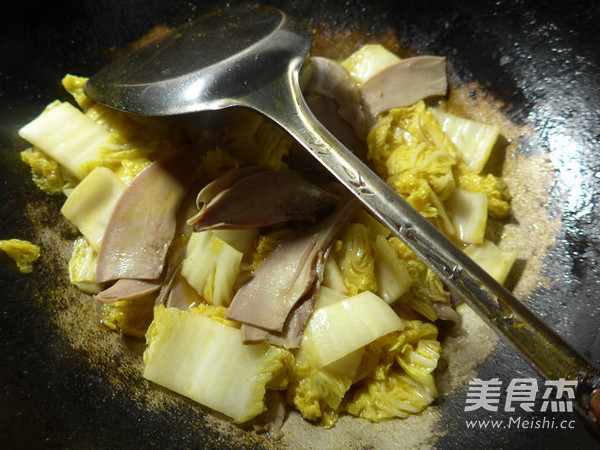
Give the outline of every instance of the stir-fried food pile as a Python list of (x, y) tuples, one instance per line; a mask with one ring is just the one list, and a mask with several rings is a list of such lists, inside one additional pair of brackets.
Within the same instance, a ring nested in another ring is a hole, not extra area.
[[(218, 113), (202, 128), (190, 117), (153, 118), (132, 116), (93, 102), (84, 93), (85, 78), (67, 75), (62, 82), (77, 104), (55, 101), (19, 132), (32, 146), (21, 154), (24, 162), (31, 166), (35, 183), (45, 192), (67, 196), (61, 213), (82, 232), (74, 244), (68, 271), (72, 284), (102, 304), (102, 324), (126, 335), (146, 339), (144, 377), (243, 423), (262, 420), (268, 409), (272, 426), (280, 424), (283, 404), (293, 406), (308, 420), (332, 427), (342, 413), (375, 421), (419, 413), (438, 396), (434, 376), (441, 352), (436, 321), (457, 319), (446, 288), (434, 273), (308, 157), (284, 131), (251, 111), (236, 109)], [(447, 88), (445, 58), (426, 56), (402, 59), (378, 44), (367, 44), (342, 61), (315, 56), (308, 60), (302, 74), (305, 98), (317, 117), (423, 215), (503, 283), (517, 254), (503, 252), (485, 238), (487, 218), (502, 219), (510, 212), (510, 196), (502, 180), (482, 170), (499, 135), (499, 128), (459, 117), (444, 109)]]

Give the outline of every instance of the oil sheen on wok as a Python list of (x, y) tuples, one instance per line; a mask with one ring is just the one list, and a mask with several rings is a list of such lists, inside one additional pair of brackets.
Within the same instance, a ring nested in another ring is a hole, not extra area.
[[(49, 194), (66, 196), (61, 213), (80, 230), (68, 268), (71, 283), (103, 305), (101, 323), (132, 338), (145, 339), (144, 377), (230, 417), (235, 423), (253, 423), (258, 429), (277, 430), (281, 425), (286, 407), (296, 408), (305, 419), (331, 428), (342, 413), (377, 421), (421, 412), (439, 396), (434, 379), (442, 349), (436, 323), (457, 319), (450, 296), (439, 279), (403, 243), (387, 231), (302, 151), (284, 131), (256, 114), (239, 108), (213, 114), (211, 125), (200, 130), (186, 118), (153, 118), (132, 116), (93, 102), (82, 93), (86, 78), (68, 74), (61, 82), (75, 102), (54, 101), (18, 133), (32, 145), (21, 156), (31, 168), (36, 185)], [(375, 42), (334, 59), (312, 55), (301, 72), (304, 95), (315, 115), (347, 146), (360, 156), (416, 209), (501, 282), (505, 281), (518, 251), (503, 251), (486, 237), (487, 219), (502, 220), (510, 214), (510, 195), (503, 180), (484, 171), (501, 129), (460, 117), (446, 109), (446, 59), (436, 56), (400, 57)]]

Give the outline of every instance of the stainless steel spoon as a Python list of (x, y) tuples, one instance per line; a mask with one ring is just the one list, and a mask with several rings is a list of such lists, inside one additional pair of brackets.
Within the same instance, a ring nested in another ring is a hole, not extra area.
[(600, 403), (600, 372), (466, 255), (417, 212), (315, 119), (302, 97), (298, 81), (299, 71), (306, 59), (312, 42), (312, 33), (304, 26), (274, 7), (242, 5), (190, 22), (164, 37), (110, 64), (90, 79), (85, 88), (87, 95), (100, 103), (135, 114), (163, 116), (242, 106), (258, 111), (283, 127), (318, 160), (384, 224), (407, 244), (450, 288), (525, 356), (548, 379), (578, 380), (575, 405), (590, 426), (598, 428)]

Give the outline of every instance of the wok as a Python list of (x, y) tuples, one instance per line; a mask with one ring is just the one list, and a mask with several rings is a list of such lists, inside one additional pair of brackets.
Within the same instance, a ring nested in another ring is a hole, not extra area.
[[(68, 99), (59, 82), (64, 74), (92, 75), (110, 59), (112, 48), (124, 47), (158, 23), (175, 25), (227, 2), (149, 1), (58, 1), (44, 5), (26, 0), (13, 4), (0, 26), (0, 169), (1, 189), (0, 240), (15, 237), (42, 244), (43, 254), (32, 275), (21, 275), (6, 255), (0, 255), (0, 331), (1, 341), (0, 442), (7, 448), (287, 448), (464, 448), (530, 448), (536, 445), (548, 448), (596, 448), (597, 442), (574, 412), (550, 412), (464, 411), (469, 380), (498, 378), (506, 382), (516, 378), (533, 378), (542, 384), (535, 371), (466, 310), (463, 327), (447, 324), (442, 329), (448, 347), (440, 381), (441, 395), (432, 408), (410, 419), (373, 425), (357, 420), (341, 420), (332, 431), (308, 425), (292, 415), (284, 428), (285, 436), (279, 443), (234, 426), (200, 406), (145, 381), (140, 372), (143, 343), (111, 333), (98, 324), (98, 306), (69, 286), (65, 266), (76, 231), (60, 217), (61, 200), (39, 192), (30, 180), (29, 170), (18, 157), (27, 144), (16, 136), (17, 129), (38, 114), (54, 98)], [(517, 152), (505, 151), (504, 172), (514, 197), (515, 216), (504, 227), (524, 250), (507, 283), (530, 307), (594, 363), (600, 362), (600, 334), (597, 325), (600, 314), (600, 215), (596, 206), (600, 191), (600, 39), (597, 32), (600, 4), (593, 1), (565, 2), (488, 1), (470, 2), (448, 0), (424, 2), (386, 1), (270, 2), (324, 30), (364, 29), (376, 37), (391, 28), (399, 40), (420, 53), (444, 55), (449, 59), (451, 82), (473, 96), (492, 95), (522, 135)], [(469, 428), (466, 421), (509, 419), (538, 420), (539, 427), (486, 428), (482, 425)], [(540, 428), (544, 418), (558, 428)]]

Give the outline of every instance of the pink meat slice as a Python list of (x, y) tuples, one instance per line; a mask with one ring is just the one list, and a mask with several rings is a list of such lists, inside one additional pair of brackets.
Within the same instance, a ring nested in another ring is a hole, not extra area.
[(278, 171), (266, 170), (252, 171), (236, 177), (235, 173), (225, 175), (226, 181), (220, 178), (209, 184), (199, 193), (197, 202), (201, 209), (199, 213), (188, 221), (196, 231), (215, 229), (234, 229), (263, 227), (295, 220), (312, 220), (332, 209), (339, 197), (304, 178), (296, 172), (288, 169), (282, 169)]
[(314, 287), (318, 272), (319, 261), (323, 261), (326, 252), (343, 225), (348, 221), (358, 207), (358, 202), (353, 198), (345, 198), (326, 218), (314, 225), (302, 229), (293, 236), (281, 243), (256, 271), (250, 279), (236, 293), (228, 310), (226, 318), (248, 325), (269, 331), (281, 333), (292, 310)]
[(99, 302), (108, 304), (120, 301), (131, 301), (144, 299), (151, 295), (158, 294), (158, 292), (161, 287), (161, 282), (158, 280), (142, 280), (120, 279), (113, 285), (94, 296), (95, 300)]
[(163, 270), (165, 256), (175, 233), (177, 212), (193, 180), (202, 154), (199, 149), (185, 148), (167, 155), (154, 162), (139, 174), (122, 194), (109, 221), (99, 253), (95, 280), (100, 283), (126, 278), (151, 280), (159, 278)]
[(405, 59), (383, 70), (372, 77), (360, 86), (359, 91), (364, 108), (370, 123), (374, 123), (377, 115), (390, 109), (408, 106), (422, 99), (433, 96), (445, 95), (447, 90), (447, 83), (445, 58), (433, 56), (420, 56)]
[(311, 71), (311, 77), (306, 89), (306, 93), (317, 93), (335, 101), (338, 107), (337, 111), (340, 118), (341, 118), (352, 126), (356, 134), (360, 139), (365, 140), (368, 129), (364, 111), (362, 107), (358, 88), (344, 67), (338, 61), (323, 57), (311, 57), (309, 63)]

